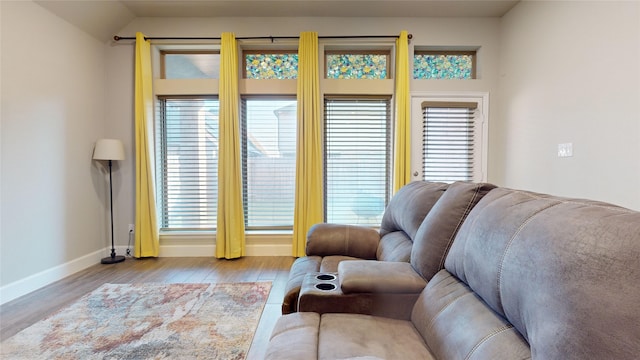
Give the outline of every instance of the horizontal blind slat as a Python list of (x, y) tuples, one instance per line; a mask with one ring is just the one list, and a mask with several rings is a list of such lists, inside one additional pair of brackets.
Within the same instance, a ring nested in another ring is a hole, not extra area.
[(218, 114), (219, 104), (216, 99), (197, 99), (161, 98), (159, 102), (160, 126), (159, 132), (163, 138), (158, 147), (160, 151), (161, 171), (158, 188), (160, 189), (162, 214), (161, 219), (163, 228), (180, 229), (215, 229), (217, 218)]
[(325, 160), (326, 218), (327, 222), (367, 225), (378, 225), (388, 197), (390, 158), (390, 105), (388, 99), (326, 98), (325, 103)]
[(474, 153), (475, 117), (478, 109), (461, 107), (440, 107), (434, 104), (427, 104), (423, 111), (423, 179), (429, 181), (442, 181), (446, 182), (461, 181), (469, 181), (473, 179), (474, 160)]

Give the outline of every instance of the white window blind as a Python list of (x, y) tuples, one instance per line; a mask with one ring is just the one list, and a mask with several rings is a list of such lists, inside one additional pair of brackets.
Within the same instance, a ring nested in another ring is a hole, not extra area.
[(296, 147), (296, 129), (297, 107), (295, 98), (270, 98), (250, 97), (242, 100), (243, 181), (244, 193), (245, 220), (247, 229), (291, 229), (293, 225), (295, 186)]
[(477, 125), (477, 103), (454, 103), (426, 102), (422, 104), (423, 112), (423, 180), (448, 182), (459, 181), (474, 181), (474, 173), (478, 157), (476, 153), (477, 144), (476, 133), (480, 129)]
[(371, 225), (379, 225), (389, 194), (390, 170), (390, 100), (386, 98), (326, 98), (325, 103), (325, 199), (326, 222)]
[(166, 229), (214, 229), (216, 225), (217, 197), (218, 141), (218, 101), (213, 98), (160, 98), (158, 103), (159, 109), (158, 133), (161, 138), (157, 145), (158, 177), (158, 192), (160, 196), (161, 218), (161, 228)]

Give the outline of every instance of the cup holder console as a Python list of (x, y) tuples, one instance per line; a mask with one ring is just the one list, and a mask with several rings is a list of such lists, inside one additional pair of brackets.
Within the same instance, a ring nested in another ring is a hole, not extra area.
[(323, 281), (328, 281), (335, 280), (336, 278), (336, 276), (331, 274), (321, 274), (316, 276), (316, 279)]
[(339, 276), (337, 272), (315, 272), (305, 274), (303, 280), (298, 298), (297, 311), (302, 312), (315, 312), (320, 313), (335, 312), (334, 307), (337, 302), (341, 307), (345, 306), (350, 309), (354, 306), (349, 304), (351, 297), (344, 296), (341, 290), (339, 280)]
[(316, 288), (320, 290), (325, 290), (325, 291), (329, 290), (333, 290), (337, 287), (334, 284), (330, 283), (319, 283), (315, 285)]

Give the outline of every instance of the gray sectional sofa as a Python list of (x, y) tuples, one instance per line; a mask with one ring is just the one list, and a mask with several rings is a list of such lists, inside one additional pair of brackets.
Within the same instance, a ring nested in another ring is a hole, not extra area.
[[(266, 354), (267, 359), (634, 359), (640, 358), (640, 213), (609, 204), (496, 187), (486, 184), (456, 183), (449, 185), (412, 182), (395, 195), (385, 213), (382, 228), (378, 235), (364, 231), (370, 242), (368, 253), (341, 254), (359, 246), (352, 243), (362, 237), (353, 235), (362, 229), (336, 226), (310, 230), (311, 259), (300, 258), (294, 264), (289, 289), (297, 293), (296, 308), (283, 305), (283, 314), (274, 328)], [(388, 253), (384, 237), (396, 231), (405, 232), (392, 236), (409, 242), (410, 255), (390, 260), (379, 255)], [(400, 212), (401, 198), (413, 207)], [(387, 224), (399, 225), (395, 231), (387, 232)], [(327, 284), (326, 290), (307, 288)], [(307, 260), (318, 266), (303, 267)], [(423, 191), (400, 198), (419, 188)], [(324, 249), (320, 239), (328, 239)], [(418, 214), (410, 210), (421, 208)]]
[(316, 272), (331, 273), (337, 272), (338, 264), (343, 261), (361, 259), (408, 263), (410, 259), (414, 238), (424, 218), (442, 195), (449, 185), (444, 183), (413, 182), (400, 189), (394, 196), (389, 203), (382, 218), (380, 231), (365, 227), (323, 223), (312, 226), (308, 233), (306, 251), (307, 256), (296, 259), (291, 269), (282, 306), (282, 313), (287, 314), (298, 311), (298, 300), (304, 277), (308, 274)]

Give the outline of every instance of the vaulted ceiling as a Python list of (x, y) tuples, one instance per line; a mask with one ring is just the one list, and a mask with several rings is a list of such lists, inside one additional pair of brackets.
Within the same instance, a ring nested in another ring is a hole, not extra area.
[(310, 16), (329, 17), (500, 17), (510, 10), (519, 0), (187, 0), (183, 1), (169, 0), (35, 0), (38, 4), (104, 42), (111, 38), (113, 34), (137, 17), (306, 17)]

